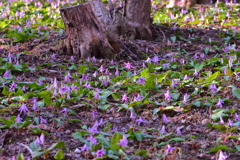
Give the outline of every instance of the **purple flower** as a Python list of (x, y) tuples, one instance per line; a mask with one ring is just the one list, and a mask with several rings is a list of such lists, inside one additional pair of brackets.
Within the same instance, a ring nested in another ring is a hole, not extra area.
[(93, 77), (96, 77), (98, 73), (96, 70), (93, 74)]
[(131, 110), (130, 113), (131, 113), (130, 116), (131, 119), (135, 119), (135, 115), (133, 110)]
[(92, 117), (95, 119), (98, 115), (98, 113), (97, 112), (93, 110), (92, 113)]
[(183, 101), (185, 104), (188, 100), (189, 95), (187, 93), (184, 95), (184, 99)]
[(90, 57), (88, 57), (87, 60), (87, 62), (90, 62)]
[(94, 97), (94, 99), (99, 100), (100, 98), (100, 96), (98, 92), (97, 92), (93, 95)]
[(71, 75), (68, 71), (67, 75), (66, 75), (64, 80), (67, 82), (70, 82), (70, 79)]
[(37, 98), (33, 98), (32, 100), (33, 104), (32, 110), (36, 111), (35, 110), (37, 109), (38, 101), (37, 103)]
[(94, 55), (92, 58), (92, 62), (95, 63), (96, 63), (97, 60), (96, 59)]
[(226, 68), (225, 66), (223, 71), (226, 76), (228, 73), (228, 71), (227, 66)]
[(107, 86), (108, 85), (107, 81), (102, 79), (102, 83), (101, 86)]
[(64, 115), (67, 115), (68, 111), (67, 108), (65, 108), (58, 113), (64, 113)]
[(230, 119), (228, 119), (228, 122), (229, 126), (233, 126), (233, 121)]
[(165, 97), (165, 100), (171, 100), (171, 95), (169, 90), (168, 89), (166, 93), (164, 93)]
[(89, 147), (88, 147), (86, 143), (82, 146), (84, 147), (79, 147), (83, 153), (83, 151), (87, 151), (91, 148)]
[(148, 122), (146, 120), (142, 119), (142, 117), (140, 117), (140, 118), (135, 120), (139, 126), (142, 122), (143, 123)]
[(166, 115), (164, 113), (163, 116), (163, 121), (166, 125), (169, 121)]
[(114, 60), (113, 59), (110, 61), (110, 65), (114, 65)]
[(42, 85), (43, 84), (43, 80), (41, 78), (40, 80), (39, 78), (38, 85)]
[(231, 68), (233, 66), (232, 62), (233, 64), (233, 60), (231, 56), (229, 59), (229, 67)]
[(53, 53), (51, 56), (51, 58), (55, 59), (56, 57), (56, 53)]
[(115, 76), (119, 76), (119, 72), (118, 68), (116, 68), (115, 75)]
[(172, 57), (171, 60), (171, 62), (176, 62), (176, 60), (177, 62), (176, 57)]
[(98, 124), (99, 126), (104, 125), (104, 121), (103, 118), (101, 118)]
[(167, 148), (165, 151), (166, 156), (167, 154), (172, 152), (175, 148), (176, 147), (171, 147), (168, 143)]
[(240, 76), (238, 75), (240, 72), (234, 72), (234, 74), (238, 79)]
[(39, 138), (41, 143), (44, 144), (45, 136), (43, 132), (40, 137), (41, 138)]
[(16, 81), (12, 81), (11, 85), (10, 86), (10, 92), (15, 90), (15, 89), (17, 86), (15, 82)]
[(220, 149), (219, 154), (218, 160), (226, 160), (227, 159), (227, 155), (226, 157), (223, 152), (222, 152)]
[(180, 131), (180, 127), (177, 127), (176, 131), (178, 135), (182, 134), (181, 129)]
[(99, 69), (100, 72), (102, 73), (104, 70), (104, 68), (102, 64)]
[(56, 89), (58, 88), (58, 85), (56, 77), (55, 76), (53, 83), (53, 88)]
[(97, 143), (97, 139), (92, 136), (92, 133), (87, 139), (88, 142), (89, 140), (92, 144), (96, 145)]
[(134, 97), (134, 102), (139, 101), (144, 97), (142, 96), (139, 94), (138, 93), (137, 97)]
[(18, 114), (15, 120), (16, 123), (20, 123), (21, 121), (21, 119), (20, 114)]
[(105, 155), (104, 147), (103, 145), (101, 150), (98, 150), (95, 152), (96, 158), (101, 157)]
[(218, 89), (217, 88), (215, 84), (211, 84), (210, 87), (211, 93), (217, 92)]
[(107, 68), (105, 71), (105, 75), (108, 75), (109, 74), (109, 70)]
[(235, 113), (235, 119), (236, 121), (240, 121), (240, 116), (237, 115), (239, 114)]
[(41, 124), (46, 123), (48, 122), (41, 116), (40, 117), (40, 123), (43, 123)]
[(118, 143), (116, 143), (122, 147), (127, 147), (128, 141), (125, 134), (124, 136), (123, 134), (123, 138), (119, 140), (121, 141)]
[(188, 75), (185, 75), (184, 78), (184, 80), (189, 79)]
[(87, 81), (88, 77), (83, 74), (82, 75), (81, 80), (83, 80)]
[(223, 124), (224, 124), (224, 121), (221, 115), (220, 118), (220, 123)]
[(21, 114), (23, 112), (26, 114), (28, 112), (28, 108), (27, 107), (23, 102), (19, 110)]
[(76, 90), (76, 91), (80, 88), (78, 87), (73, 84), (71, 86), (71, 90)]
[(122, 102), (126, 102), (128, 98), (126, 94), (125, 93), (122, 97)]
[(132, 68), (134, 68), (129, 62), (128, 63), (124, 63), (126, 68), (129, 70)]
[(112, 128), (111, 132), (116, 132), (118, 129), (116, 126)]
[(200, 73), (195, 69), (194, 74), (192, 75), (196, 76)]
[(221, 108), (223, 107), (223, 103), (224, 103), (219, 97), (218, 103), (215, 105)]
[(35, 141), (35, 144), (40, 145), (42, 144), (39, 137), (37, 137)]
[(72, 57), (71, 55), (70, 60), (70, 61), (74, 61), (75, 60), (73, 55)]
[(144, 85), (146, 80), (144, 77), (139, 77), (137, 83)]
[(147, 63), (151, 63), (152, 60), (148, 57), (146, 61)]
[(152, 60), (154, 64), (156, 64), (160, 61), (159, 60), (158, 56), (154, 56)]
[(146, 66), (144, 62), (142, 65), (142, 68), (146, 68)]
[(176, 24), (174, 24), (173, 29), (174, 30), (178, 29), (177, 28)]
[(161, 134), (163, 134), (167, 131), (165, 131), (165, 126), (163, 125), (160, 131)]
[(10, 74), (8, 70), (7, 69), (3, 75), (4, 78), (10, 78)]
[(162, 64), (165, 68), (169, 68), (169, 63), (165, 63), (167, 64)]
[(172, 84), (171, 85), (173, 89), (177, 84), (177, 82), (176, 84), (174, 80), (172, 80)]
[(89, 128), (88, 131), (89, 133), (94, 134), (99, 133), (98, 128), (97, 130), (98, 126), (98, 122), (96, 121), (92, 128)]

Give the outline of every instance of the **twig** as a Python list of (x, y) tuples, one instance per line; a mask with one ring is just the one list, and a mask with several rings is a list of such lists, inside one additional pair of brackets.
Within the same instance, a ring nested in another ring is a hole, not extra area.
[(164, 39), (162, 40), (165, 41), (166, 37), (163, 31), (162, 30), (158, 30), (163, 34)]
[(33, 156), (34, 152), (31, 150), (33, 149), (31, 149), (26, 145), (22, 143), (18, 143), (16, 144), (20, 145), (24, 147), (30, 152), (31, 156)]
[(141, 61), (143, 61), (138, 57), (130, 50), (122, 43), (123, 47), (127, 50), (133, 55), (134, 55), (134, 57)]

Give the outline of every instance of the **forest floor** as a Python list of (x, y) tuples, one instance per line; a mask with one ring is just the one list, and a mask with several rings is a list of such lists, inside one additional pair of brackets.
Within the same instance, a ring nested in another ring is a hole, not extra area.
[[(235, 52), (240, 52), (240, 26), (218, 29), (213, 25), (203, 28), (196, 28), (186, 25), (176, 29), (168, 24), (155, 24), (151, 26), (154, 34), (154, 41), (121, 39), (124, 48), (115, 60), (93, 59), (75, 61), (70, 55), (59, 54), (59, 44), (66, 38), (66, 34), (53, 31), (49, 31), (49, 36), (45, 40), (34, 38), (25, 42), (10, 44), (11, 38), (0, 37), (0, 42), (10, 45), (0, 45), (0, 54), (2, 62), (1, 75), (7, 70), (11, 70), (11, 74), (15, 79), (17, 86), (12, 93), (9, 89), (13, 81), (9, 78), (0, 87), (1, 96), (0, 103), (1, 126), (0, 135), (0, 156), (2, 160), (10, 159), (22, 153), (25, 158), (35, 156), (39, 159), (94, 159), (96, 152), (104, 146), (106, 159), (139, 159), (194, 160), (198, 159), (211, 160), (218, 159), (222, 152), (231, 160), (239, 160), (240, 154), (239, 138), (240, 124), (238, 91), (234, 92), (231, 86), (240, 89), (239, 59), (234, 57)], [(127, 135), (128, 143), (127, 147), (118, 148), (122, 151), (115, 153), (113, 144), (116, 140), (111, 137), (120, 136), (116, 132)], [(95, 147), (86, 140), (93, 130), (95, 125), (97, 131), (92, 135), (96, 138), (98, 143)], [(74, 84), (78, 91), (72, 90), (69, 95), (62, 89), (67, 86), (71, 87)], [(229, 62), (229, 57), (232, 57), (233, 66), (224, 73), (224, 68)], [(28, 108), (27, 114), (18, 109), (25, 103)], [(172, 97), (170, 101), (166, 100), (165, 93), (169, 89)], [(56, 79), (59, 90), (52, 90), (51, 85), (55, 84), (54, 79)], [(37, 109), (32, 109), (34, 96), (38, 102)], [(9, 62), (9, 53), (14, 57), (18, 56), (16, 61)], [(93, 148), (85, 151), (80, 149), (85, 144)], [(213, 91), (209, 86), (216, 83), (217, 91)], [(61, 158), (60, 151), (56, 148), (62, 148), (65, 158)], [(219, 99), (223, 99), (223, 106), (216, 105)], [(40, 136), (39, 146), (32, 143)], [(189, 94), (188, 100), (183, 103), (184, 95)], [(171, 80), (178, 80), (178, 84), (174, 87)], [(14, 123), (19, 114), (22, 120)], [(104, 85), (103, 78), (107, 76), (109, 78)], [(120, 76), (115, 76), (117, 68), (120, 72)], [(194, 75), (194, 69), (199, 69), (198, 74)], [(65, 78), (69, 72), (71, 76), (69, 80)], [(101, 98), (93, 97), (98, 92)], [(225, 46), (229, 46), (228, 51), (223, 50)], [(126, 100), (122, 99), (125, 94), (128, 98)], [(143, 76), (144, 82), (138, 81)], [(101, 74), (101, 66), (105, 68)], [(152, 62), (146, 62), (149, 57)], [(133, 67), (127, 68), (127, 63)], [(134, 100), (140, 94), (140, 99)], [(44, 140), (40, 137), (44, 133)], [(163, 115), (168, 118), (163, 120)], [(228, 39), (227, 43), (222, 39)], [(161, 75), (166, 76), (162, 80)], [(215, 75), (219, 70), (219, 75)], [(218, 120), (223, 118), (223, 122)], [(98, 75), (93, 74), (97, 71)]]

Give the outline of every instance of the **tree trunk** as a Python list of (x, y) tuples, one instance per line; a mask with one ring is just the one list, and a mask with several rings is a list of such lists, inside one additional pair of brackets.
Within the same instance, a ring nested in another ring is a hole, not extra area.
[(94, 0), (91, 2), (74, 6), (60, 9), (61, 16), (62, 16), (66, 31), (68, 35), (67, 39), (65, 43), (66, 54), (74, 55), (77, 59), (81, 58), (85, 59), (92, 56), (111, 59), (118, 53), (120, 52), (122, 46), (118, 38), (120, 35), (128, 37), (134, 39), (139, 39), (152, 40), (152, 33), (150, 28), (151, 22), (150, 18), (151, 0), (125, 0), (125, 5), (121, 8), (115, 8), (107, 10), (105, 6), (101, 0)]

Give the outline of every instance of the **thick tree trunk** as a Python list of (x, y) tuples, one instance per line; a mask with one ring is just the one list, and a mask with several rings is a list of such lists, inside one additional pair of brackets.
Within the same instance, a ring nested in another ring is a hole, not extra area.
[(66, 51), (65, 53), (73, 55), (77, 58), (82, 58), (84, 59), (92, 56), (105, 58), (112, 59), (121, 49), (121, 44), (117, 36), (123, 35), (133, 39), (139, 39), (152, 40), (152, 33), (150, 28), (151, 22), (150, 18), (151, 0), (125, 0), (125, 4), (123, 8), (115, 8), (107, 10), (105, 6), (101, 0), (94, 0), (91, 2), (61, 9), (60, 12), (64, 22), (66, 31), (68, 35), (65, 45)]

